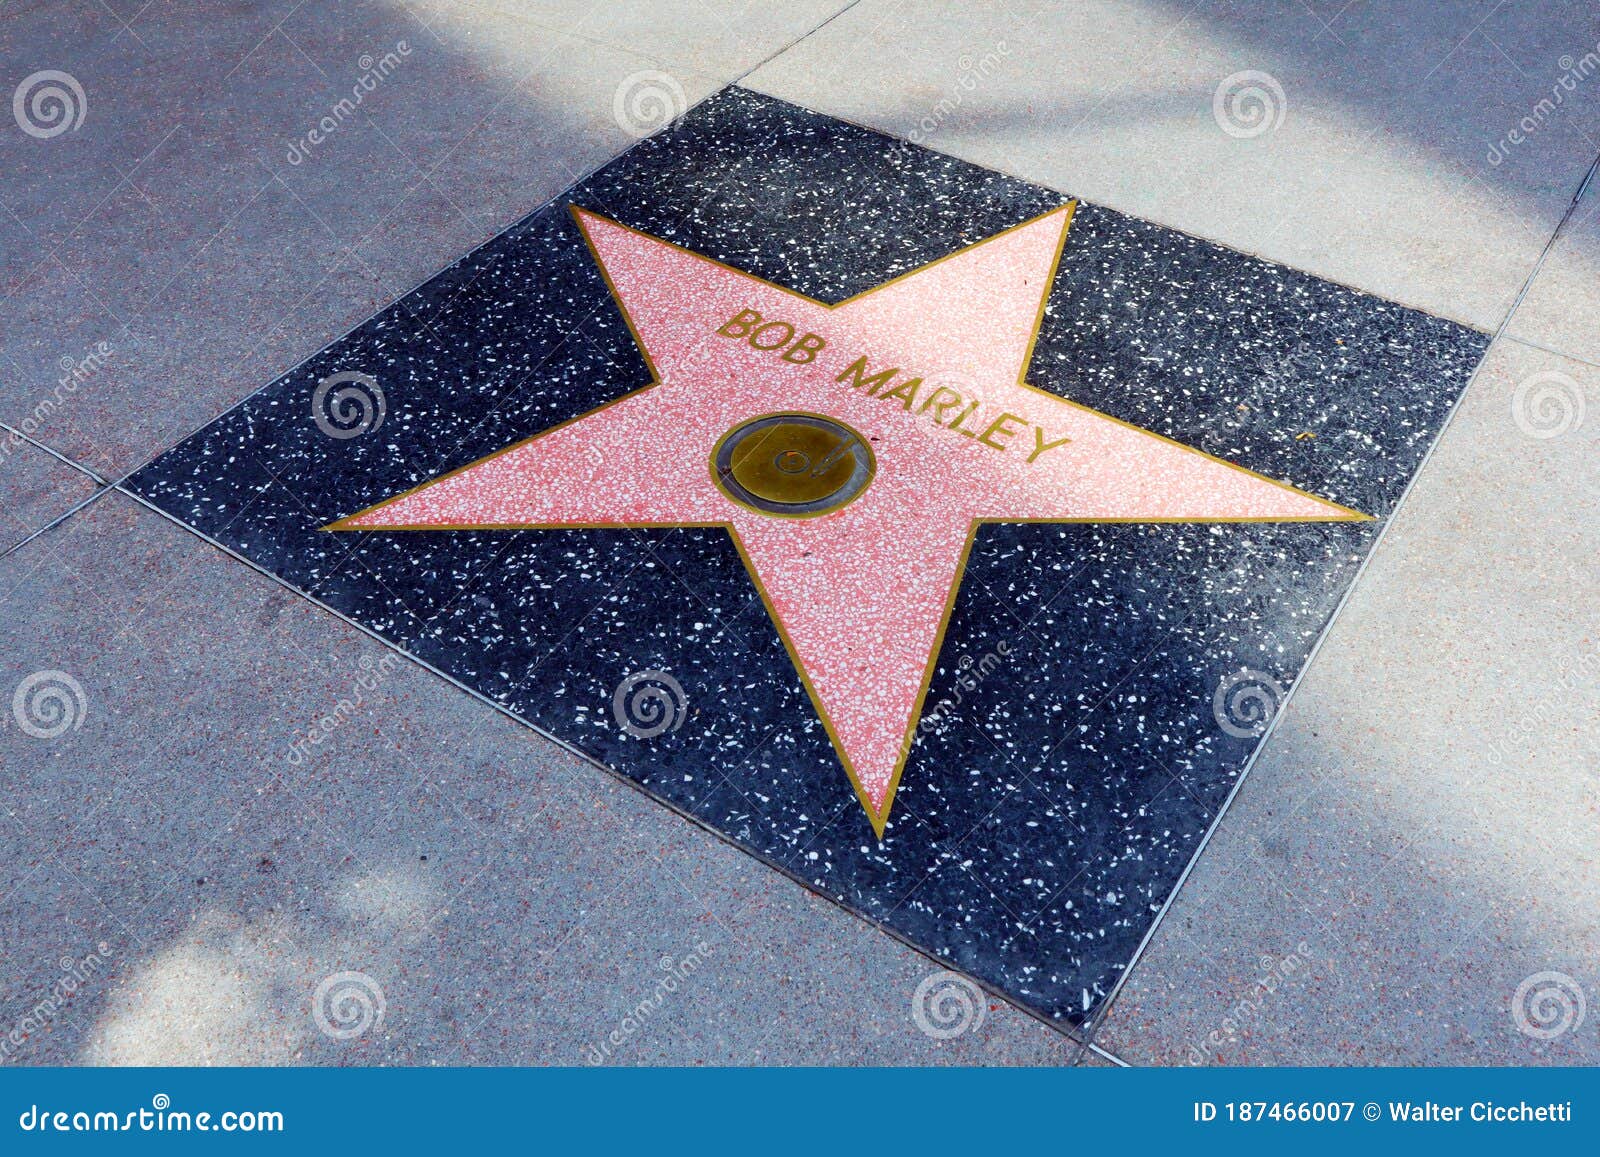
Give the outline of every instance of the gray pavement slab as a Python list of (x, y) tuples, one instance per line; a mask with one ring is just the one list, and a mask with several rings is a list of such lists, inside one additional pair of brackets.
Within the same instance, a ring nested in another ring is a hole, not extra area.
[[(1510, 319), (1507, 332), (1515, 338), (1600, 366), (1600, 178), (1592, 182), (1554, 243), (1525, 296)], [(1588, 407), (1600, 407), (1600, 397), (1589, 396)]]
[(23, 1026), (9, 1055), (25, 1063), (759, 1063), (1077, 1063), (1078, 1044), (992, 997), (965, 1031), (945, 1040), (920, 1031), (912, 1015), (916, 990), (939, 966), (815, 896), (135, 502), (114, 493), (0, 562), (6, 645), (0, 649), (0, 688), (29, 684), (24, 711), (0, 727), (0, 758), (10, 782), (3, 833), (8, 885), (0, 901), (0, 1035)]
[(10, 549), (30, 535), (66, 513), (94, 493), (98, 485), (92, 477), (23, 439), (16, 431), (0, 427), (0, 554)]
[[(0, 32), (6, 78), (68, 68), (87, 94), (85, 123), (56, 137), (0, 132), (1, 422), (38, 425), (40, 439), (97, 471), (117, 475), (171, 444), (617, 152), (654, 123), (822, 26), (748, 79), (751, 87), (1490, 330), (1499, 324), (1596, 153), (1594, 79), (1566, 85), (1600, 41), (1593, 13), (1576, 4), (1304, 5), (1289, 13), (1229, 3), (810, 4), (765, 13), (729, 4), (362, 3), (327, 13), (286, 0), (233, 9), (70, 2), (8, 11)], [(608, 1063), (1106, 1063), (992, 997), (977, 1028), (938, 1041), (910, 1016), (932, 964), (125, 498), (112, 494), (0, 561), (0, 694), (28, 685), (24, 719), (0, 709), (0, 763), (13, 784), (0, 825), (0, 1062), (585, 1063), (596, 1048)], [(1594, 834), (1599, 804), (1595, 426), (1600, 190), (1589, 191), (1521, 303), (1501, 341), (1224, 821), (1099, 1030), (1098, 1042), (1136, 1063), (1600, 1063), (1593, 1023), (1569, 1016), (1571, 988), (1599, 994)], [(90, 494), (90, 479), (30, 445), (0, 461), (0, 551)], [(348, 116), (335, 108), (403, 39), (409, 49)], [(328, 718), (327, 739), (292, 746)]]
[(1326, 7), (1112, 0), (1063, 5), (1028, 0), (1003, 6), (864, 0), (746, 80), (757, 89), (1304, 270), (1488, 330), (1500, 322), (1600, 147), (1593, 128), (1600, 88), (1573, 73), (1600, 40), (1593, 12), (1565, 4), (1505, 5), (1489, 0), (1423, 7), (1398, 1)]
[(849, 0), (797, 0), (779, 5), (752, 4), (747, 0), (625, 0), (603, 3), (581, 0), (421, 0), (418, 11), (476, 19), (486, 10), (523, 19), (567, 33), (651, 56), (668, 69), (713, 77), (724, 82), (733, 80), (790, 45), (850, 5)]
[(1528, 423), (1522, 385), (1554, 374), (1592, 391), (1600, 384), (1600, 370), (1504, 339), (1497, 343), (1216, 833), (1101, 1026), (1097, 1041), (1134, 1063), (1327, 1064), (1595, 1064), (1600, 1042), (1577, 1017), (1576, 991), (1594, 994), (1600, 981), (1600, 935), (1593, 918), (1600, 887), (1594, 835), (1600, 810), (1600, 613), (1593, 598), (1600, 554), (1600, 483), (1593, 469), (1600, 433), (1588, 426), (1556, 434)]
[(203, 3), (151, 9), (126, 32), (112, 13), (90, 1), (9, 14), (0, 53), (8, 77), (52, 64), (74, 71), (87, 110), (79, 128), (42, 139), (20, 131), (0, 133), (0, 164), (5, 167), (3, 291), (11, 317), (0, 344), (0, 422), (24, 422), (55, 389), (63, 360), (106, 354), (34, 431), (40, 441), (109, 476), (119, 476), (192, 431), (718, 87), (716, 81), (685, 70), (668, 76), (654, 58), (493, 10), (421, 14), (388, 2), (343, 5), (334, 20), (325, 11), (283, 3), (257, 18), (223, 22)]

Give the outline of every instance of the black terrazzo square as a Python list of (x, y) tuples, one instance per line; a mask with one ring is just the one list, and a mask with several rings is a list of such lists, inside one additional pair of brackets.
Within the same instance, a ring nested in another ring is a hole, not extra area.
[[(1364, 522), (997, 523), (979, 529), (929, 681), (924, 716), (880, 840), (728, 531), (720, 527), (326, 533), (325, 526), (638, 390), (651, 373), (569, 209), (574, 205), (828, 303), (841, 300), (1061, 206), (1067, 197), (735, 87), (724, 91), (322, 351), (138, 473), (127, 485), (148, 501), (633, 781), (767, 861), (1050, 1019), (1081, 1023), (1111, 991), (1259, 743), (1259, 722), (1290, 687), (1488, 344), (1487, 335), (1089, 204), (1074, 215), (1026, 377), (1032, 386), (1375, 518)], [(647, 737), (625, 729), (613, 697), (630, 674), (665, 671), (681, 689), (671, 728)], [(349, 430), (318, 383), (347, 374)]]

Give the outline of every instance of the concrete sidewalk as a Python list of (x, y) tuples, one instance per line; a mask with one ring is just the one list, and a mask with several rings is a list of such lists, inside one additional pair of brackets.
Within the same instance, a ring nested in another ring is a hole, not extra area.
[[(0, 43), (8, 85), (56, 88), (72, 128), (35, 102), (0, 134), (0, 264), (8, 321), (0, 335), (0, 689), (44, 688), (67, 722), (0, 729), (10, 871), (0, 875), (0, 1035), (18, 1063), (586, 1063), (834, 1063), (1108, 1064), (1086, 1041), (1129, 1063), (1597, 1063), (1600, 1043), (1577, 1010), (1600, 997), (1596, 820), (1600, 818), (1599, 425), (1600, 188), (1574, 201), (1599, 154), (1600, 18), (1568, 4), (1298, 5), (1270, 16), (1226, 3), (794, 4), (349, 3), (322, 12), (284, 1), (237, 10), (90, 2), (8, 8)], [(972, 1029), (943, 1040), (913, 1020), (914, 993), (942, 966), (810, 893), (121, 492), (113, 484), (687, 108), (731, 82), (1494, 334), (1490, 352), (1231, 806), (1115, 997), (1081, 1033), (1059, 1032), (995, 997)], [(287, 743), (358, 687), (363, 701), (316, 775), (283, 757)], [(319, 1023), (318, 987), (352, 971), (361, 1033)], [(689, 959), (693, 977), (647, 1022), (629, 1014)]]

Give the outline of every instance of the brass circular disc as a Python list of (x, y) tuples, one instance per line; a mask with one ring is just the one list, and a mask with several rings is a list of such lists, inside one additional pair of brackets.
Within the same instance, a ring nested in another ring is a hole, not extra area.
[(831, 418), (811, 413), (787, 413), (761, 416), (738, 425), (723, 435), (712, 452), (711, 473), (719, 488), (733, 500), (763, 513), (793, 517), (813, 517), (841, 508), (863, 492), (875, 473), (875, 459), (867, 440), (851, 428)]

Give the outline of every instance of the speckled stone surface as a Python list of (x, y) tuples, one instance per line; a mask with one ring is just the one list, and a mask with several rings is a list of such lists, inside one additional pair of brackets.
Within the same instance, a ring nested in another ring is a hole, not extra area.
[[(1600, 365), (1600, 325), (1595, 324), (1600, 312), (1600, 173), (1596, 176), (1555, 239), (1544, 262), (1508, 324), (1508, 335), (1560, 352), (1593, 365)], [(1589, 397), (1588, 407), (1600, 409), (1600, 398)]]
[[(1028, 375), (1033, 385), (1373, 516), (1378, 522), (1307, 525), (999, 525), (980, 531), (934, 673), (929, 696), (957, 702), (912, 752), (884, 840), (875, 839), (730, 541), (720, 529), (328, 535), (318, 527), (609, 401), (649, 380), (647, 370), (566, 210), (570, 201), (824, 301), (854, 294), (1062, 203), (1063, 196), (741, 90), (729, 89), (393, 306), (139, 473), (132, 487), (178, 517), (626, 776), (778, 867), (1051, 1018), (1079, 1021), (1104, 1000), (1258, 742), (1220, 728), (1211, 705), (1220, 682), (1247, 667), (1287, 689), (1485, 347), (1485, 335), (1093, 206), (1076, 214)], [(353, 438), (329, 438), (312, 418), (312, 394), (323, 377), (348, 370), (373, 375), (385, 395), (383, 424)], [(680, 727), (645, 740), (623, 732), (611, 708), (615, 688), (639, 670), (670, 671), (688, 700)], [(969, 668), (1005, 642), (1010, 656), (964, 687)]]
[[(913, 994), (935, 967), (926, 959), (420, 668), (147, 508), (115, 492), (0, 562), (0, 686), (7, 692), (0, 755), (10, 789), (0, 824), (0, 1064), (586, 1064), (663, 974), (660, 960), (698, 954), (702, 967), (646, 1024), (631, 1024), (607, 1064), (1075, 1064), (1087, 1057), (1078, 1043), (998, 999), (958, 1038), (933, 1039), (914, 1023)], [(29, 672), (64, 670), (84, 691), (77, 725), (51, 741), (26, 735), (11, 722), (10, 692)], [(384, 1022), (350, 1039), (330, 1039), (312, 1013), (319, 984), (341, 970), (365, 973), (384, 998)], [(309, 761), (290, 758), (297, 737), (331, 715), (341, 719)], [(74, 982), (66, 1000), (39, 1008), (67, 976)]]
[(68, 465), (4, 428), (0, 428), (0, 552), (6, 551), (92, 494), (98, 484), (86, 473)]
[[(1505, 339), (1494, 344), (1465, 399), (1226, 817), (1102, 1023), (1096, 1039), (1135, 1064), (1596, 1065), (1600, 1060), (1594, 994), (1600, 986), (1600, 860), (1600, 604), (1591, 596), (1600, 577), (1600, 431), (1587, 425), (1560, 433), (1518, 421), (1521, 383), (1558, 374), (1590, 391), (1600, 389), (1600, 370)], [(1562, 1013), (1562, 993), (1587, 992), (1587, 1014)]]
[(745, 0), (697, 0), (693, 3), (675, 3), (664, 9), (658, 0), (615, 0), (601, 5), (582, 0), (520, 0), (510, 5), (501, 0), (423, 0), (410, 5), (431, 18), (463, 18), (489, 12), (503, 19), (510, 16), (589, 40), (647, 54), (677, 74), (686, 71), (730, 81), (809, 33), (850, 4), (848, 0), (798, 0), (780, 5), (752, 6)]
[(863, 0), (744, 80), (749, 87), (1218, 242), (1488, 330), (1501, 322), (1595, 156), (1600, 93), (1581, 60), (1600, 40), (1594, 9), (1564, 0), (1416, 5), (1398, 1), (1262, 4), (1238, 0), (1008, 0), (1004, 2)]
[[(0, 286), (10, 308), (0, 335), (0, 419), (107, 477), (121, 478), (525, 214), (634, 143), (614, 113), (619, 85), (662, 68), (656, 58), (526, 20), (502, 6), (440, 4), (430, 11), (385, 0), (345, 0), (334, 9), (288, 0), (232, 4), (187, 0), (117, 13), (97, 0), (61, 0), (48, 5), (10, 5), (0, 35), (0, 70), (14, 85), (38, 68), (63, 67), (84, 87), (90, 108), (79, 129), (43, 141), (11, 127), (0, 135), (5, 211), (0, 212)], [(403, 41), (408, 53), (323, 142), (290, 157), (367, 75), (361, 61), (380, 61)], [(63, 358), (82, 360), (104, 342), (110, 356), (65, 399), (55, 396)], [(683, 102), (698, 101), (722, 83), (673, 65)], [(768, 52), (782, 43), (749, 38)]]

